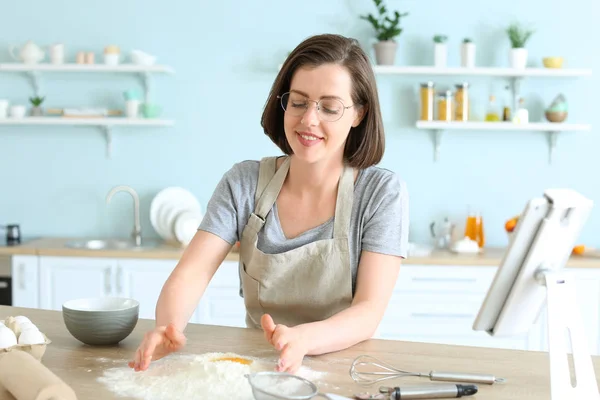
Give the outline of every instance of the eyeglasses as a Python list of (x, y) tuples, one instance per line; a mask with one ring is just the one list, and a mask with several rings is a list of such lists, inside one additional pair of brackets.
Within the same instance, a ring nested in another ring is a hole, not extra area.
[(319, 101), (311, 100), (305, 96), (294, 92), (288, 92), (276, 97), (280, 99), (283, 110), (293, 116), (301, 116), (308, 110), (310, 101), (316, 103), (317, 113), (321, 121), (334, 122), (340, 119), (343, 115), (345, 110), (354, 106), (344, 106), (341, 100), (333, 98), (326, 98)]

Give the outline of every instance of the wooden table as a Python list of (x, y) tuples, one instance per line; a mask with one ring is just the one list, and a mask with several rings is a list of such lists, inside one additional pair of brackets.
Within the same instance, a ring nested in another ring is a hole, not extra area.
[[(354, 394), (367, 391), (377, 393), (379, 384), (366, 388), (355, 385), (347, 372), (354, 357), (363, 354), (375, 356), (406, 370), (428, 372), (433, 369), (446, 371), (487, 373), (507, 379), (507, 383), (491, 385), (479, 385), (479, 394), (466, 398), (491, 400), (508, 399), (549, 399), (549, 378), (548, 357), (546, 353), (525, 351), (494, 349), (382, 340), (369, 340), (344, 351), (305, 359), (305, 364), (316, 371), (328, 372), (321, 390), (350, 397)], [(107, 366), (112, 367), (125, 365), (96, 361), (100, 359), (119, 360), (130, 359), (141, 340), (144, 333), (154, 325), (153, 320), (140, 320), (132, 334), (117, 346), (105, 347), (96, 347), (84, 345), (72, 337), (65, 328), (61, 312), (33, 309), (0, 306), (0, 318), (19, 315), (26, 315), (52, 340), (42, 360), (45, 365), (74, 389), (80, 399), (113, 399), (118, 398), (96, 380)], [(258, 330), (189, 324), (186, 330), (188, 342), (183, 352), (193, 354), (212, 352), (233, 352), (248, 356), (270, 354), (271, 358), (277, 356)], [(409, 377), (387, 382), (387, 386), (428, 383), (429, 379)], [(600, 357), (594, 357), (596, 376), (600, 377)], [(0, 399), (14, 399), (6, 390), (0, 389)]]

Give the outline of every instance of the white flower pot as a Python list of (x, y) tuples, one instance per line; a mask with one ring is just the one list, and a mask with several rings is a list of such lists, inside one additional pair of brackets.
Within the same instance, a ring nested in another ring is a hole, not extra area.
[(394, 65), (396, 56), (397, 47), (397, 43), (391, 40), (386, 41), (380, 41), (374, 44), (376, 60), (377, 65)]
[(475, 68), (476, 50), (476, 45), (473, 43), (463, 43), (461, 49), (461, 66), (468, 68)]
[(512, 68), (519, 69), (525, 69), (527, 65), (528, 53), (526, 48), (512, 48), (510, 51), (510, 64)]
[(442, 68), (447, 66), (447, 45), (444, 43), (434, 43), (434, 63), (435, 67), (440, 67)]

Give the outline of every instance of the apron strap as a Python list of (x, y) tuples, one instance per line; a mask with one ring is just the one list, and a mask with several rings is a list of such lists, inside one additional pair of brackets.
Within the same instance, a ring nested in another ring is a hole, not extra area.
[(354, 169), (351, 167), (345, 166), (339, 182), (336, 203), (334, 221), (334, 230), (333, 234), (334, 238), (348, 238), (352, 210), (353, 206), (354, 190)]
[(277, 157), (265, 157), (261, 159), (259, 169), (259, 175), (257, 187), (255, 195), (255, 204), (258, 203), (259, 199), (263, 193), (267, 185), (274, 175), (276, 170)]
[[(268, 182), (256, 203), (254, 212), (251, 216), (250, 221), (255, 220), (263, 225), (267, 215), (272, 208), (277, 198), (282, 187), (288, 172), (290, 163), (290, 158), (286, 157), (279, 169), (275, 173), (273, 168), (276, 168), (276, 158), (273, 158), (273, 161), (265, 161), (265, 166), (272, 162), (273, 170), (271, 170), (271, 166), (266, 166), (263, 179)], [(259, 181), (262, 174), (263, 166), (261, 161), (261, 171), (259, 174)], [(271, 176), (265, 175), (270, 172)]]

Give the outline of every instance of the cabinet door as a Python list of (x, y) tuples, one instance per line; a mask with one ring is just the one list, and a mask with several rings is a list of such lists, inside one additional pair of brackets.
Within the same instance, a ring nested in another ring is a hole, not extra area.
[(12, 289), (12, 305), (18, 307), (39, 308), (39, 269), (37, 256), (13, 256), (11, 263)]
[(140, 303), (139, 310), (139, 317), (146, 319), (155, 319), (155, 312), (156, 306), (161, 290), (172, 271), (177, 264), (176, 260), (127, 259), (120, 259), (117, 263), (117, 289), (120, 296), (132, 298), (136, 300)]
[(44, 309), (61, 310), (64, 302), (69, 300), (81, 298), (111, 296), (116, 294), (116, 283), (115, 274), (116, 260), (108, 258), (40, 256), (39, 260), (40, 264), (40, 307)]
[(214, 325), (238, 327), (246, 327), (245, 318), (246, 313), (243, 299), (239, 295), (239, 282), (238, 263), (231, 261), (224, 261), (215, 274), (200, 302), (197, 312), (198, 323)]

